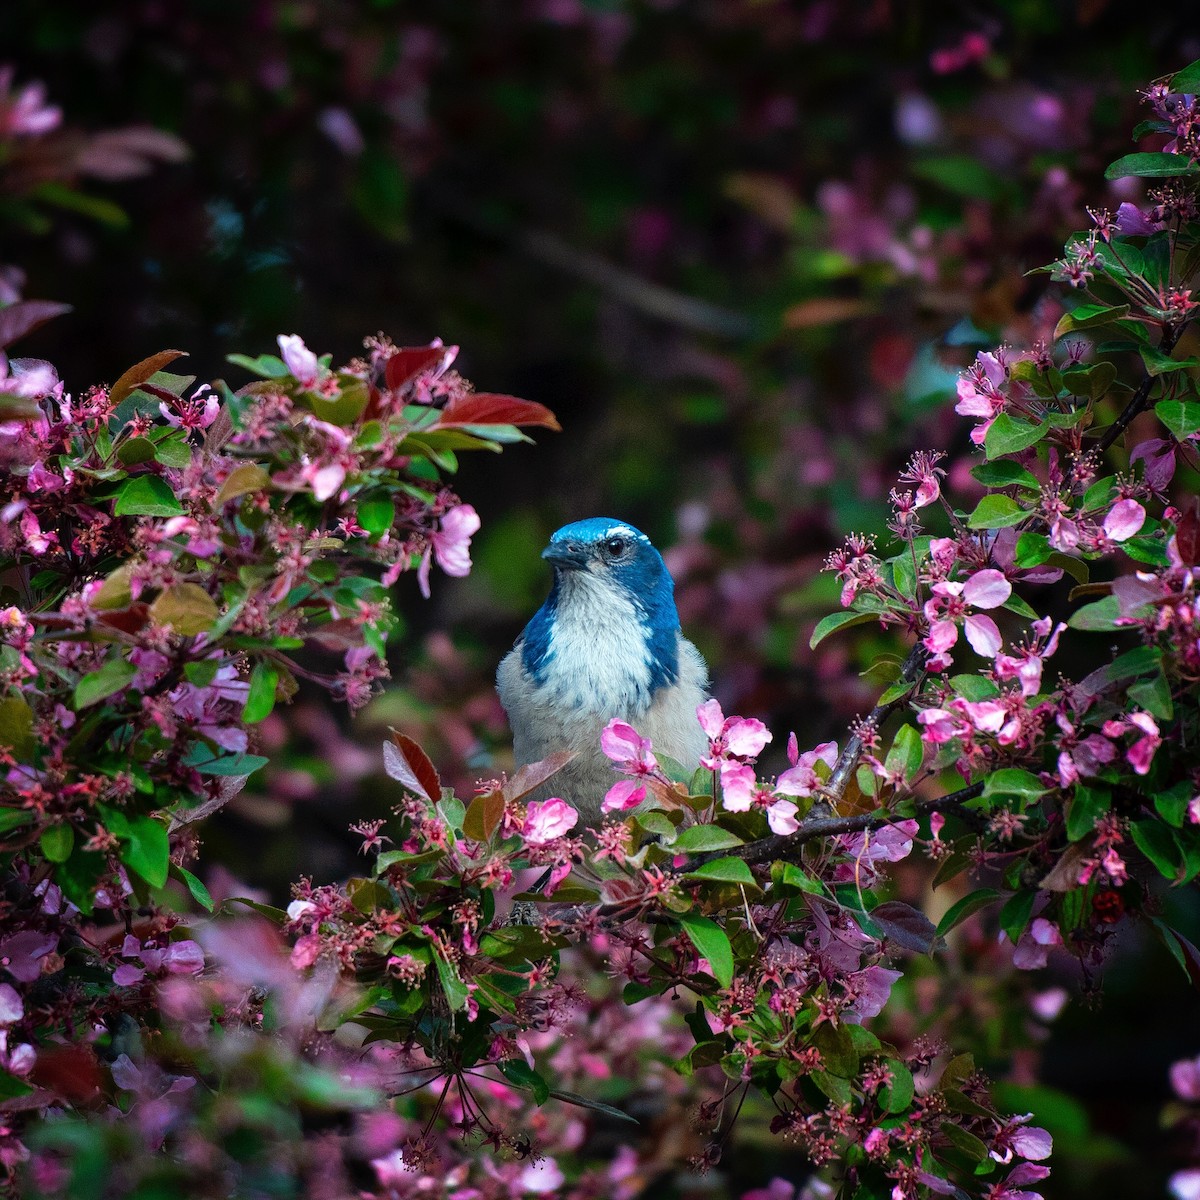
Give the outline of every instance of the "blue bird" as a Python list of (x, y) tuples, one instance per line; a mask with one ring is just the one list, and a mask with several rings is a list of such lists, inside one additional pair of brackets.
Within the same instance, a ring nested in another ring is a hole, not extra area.
[(517, 765), (539, 761), (555, 751), (572, 750), (577, 756), (533, 797), (559, 796), (571, 803), (587, 823), (598, 823), (601, 800), (618, 777), (600, 748), (600, 732), (613, 717), (629, 722), (660, 751), (693, 770), (707, 749), (707, 739), (696, 719), (696, 708), (707, 699), (708, 670), (700, 652), (681, 634), (671, 575), (647, 536), (627, 523), (599, 516), (567, 525), (555, 532), (542, 555), (555, 570), (551, 591), (497, 671), (497, 690), (512, 727)]

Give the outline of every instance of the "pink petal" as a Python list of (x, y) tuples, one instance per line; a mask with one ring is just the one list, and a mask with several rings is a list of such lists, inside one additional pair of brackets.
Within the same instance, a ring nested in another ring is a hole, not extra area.
[(724, 716), (719, 702), (713, 697), (696, 709), (697, 719), (701, 727), (710, 740), (714, 740), (721, 736), (724, 724)]
[(999, 652), (1003, 643), (997, 626), (991, 618), (983, 615), (971, 614), (965, 619), (964, 630), (967, 640), (976, 652), (983, 657), (992, 658)]
[(740, 756), (756, 757), (772, 739), (772, 734), (761, 721), (752, 718), (748, 719), (737, 717), (729, 718), (728, 727), (725, 732), (725, 740), (730, 753)]
[(1145, 511), (1141, 504), (1131, 498), (1118, 502), (1106, 516), (1103, 523), (1104, 534), (1113, 542), (1122, 542), (1139, 532), (1145, 521)]
[(729, 811), (748, 811), (752, 805), (756, 789), (756, 779), (754, 769), (747, 764), (724, 761), (721, 765), (722, 807)]
[(964, 599), (974, 607), (986, 609), (998, 607), (1008, 600), (1012, 592), (1012, 585), (1000, 570), (989, 568), (977, 572), (966, 581), (962, 594)]
[(602, 812), (625, 811), (637, 806), (646, 797), (646, 786), (633, 780), (624, 780), (616, 783), (607, 792), (601, 805)]

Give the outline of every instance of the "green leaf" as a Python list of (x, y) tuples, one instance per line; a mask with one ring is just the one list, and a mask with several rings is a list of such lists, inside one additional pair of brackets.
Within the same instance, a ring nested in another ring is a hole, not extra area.
[(220, 614), (215, 602), (206, 590), (198, 584), (184, 581), (175, 583), (161, 592), (150, 606), (149, 614), (155, 625), (168, 626), (176, 633), (183, 636), (193, 636), (210, 631)]
[(1165, 400), (1155, 404), (1155, 411), (1162, 422), (1177, 440), (1183, 440), (1193, 433), (1200, 429), (1200, 403), (1180, 400)]
[(391, 529), (395, 519), (395, 503), (389, 496), (362, 501), (358, 506), (357, 518), (360, 525), (376, 540)]
[(127, 833), (117, 835), (129, 843), (122, 847), (120, 855), (122, 861), (153, 887), (162, 887), (167, 881), (169, 870), (169, 838), (165, 827), (151, 816), (135, 816), (128, 820)]
[(981, 888), (963, 897), (948, 909), (939, 922), (936, 928), (936, 936), (940, 938), (978, 911), (990, 905), (1000, 897), (1001, 893), (991, 888)]
[(1102, 326), (1116, 321), (1128, 315), (1131, 305), (1106, 306), (1095, 304), (1082, 304), (1060, 318), (1054, 332), (1055, 340), (1068, 332)]
[(909, 725), (903, 725), (897, 732), (892, 746), (889, 750), (885, 762), (885, 767), (890, 774), (901, 777), (907, 782), (913, 778), (921, 768), (924, 756), (924, 747), (918, 729)]
[(985, 486), (992, 488), (1000, 488), (1008, 486), (1022, 486), (1034, 491), (1040, 491), (1041, 484), (1032, 473), (1015, 461), (1004, 459), (979, 464), (971, 469), (971, 476)]
[(685, 878), (717, 881), (758, 887), (748, 865), (741, 859), (734, 857), (726, 857), (703, 864), (692, 871), (686, 873)]
[(1026, 801), (1038, 798), (1049, 790), (1037, 777), (1027, 770), (1016, 768), (1002, 768), (991, 773), (985, 783), (983, 794), (984, 799), (1016, 797)]
[(878, 621), (878, 614), (853, 611), (843, 611), (826, 616), (817, 624), (810, 639), (810, 648), (814, 648), (829, 635), (839, 629), (872, 621)]
[(254, 358), (239, 354), (226, 355), (226, 361), (233, 365), (242, 367), (248, 371), (263, 378), (283, 378), (289, 375), (290, 371), (282, 359), (274, 355), (264, 354)]
[(255, 666), (251, 674), (248, 693), (242, 715), (242, 720), (249, 724), (258, 723), (267, 717), (274, 708), (279, 675), (275, 667), (269, 663), (260, 661)]
[(679, 833), (674, 842), (672, 849), (678, 852), (692, 853), (713, 851), (731, 848), (745, 844), (744, 840), (731, 832), (716, 825), (708, 824), (698, 824), (689, 827)]
[(244, 753), (225, 756), (215, 756), (205, 745), (195, 745), (184, 760), (188, 766), (192, 766), (201, 774), (217, 776), (237, 776), (248, 775), (258, 770), (269, 762), (269, 758)]
[(968, 526), (972, 529), (998, 529), (1015, 525), (1028, 517), (1029, 513), (1009, 497), (1002, 494), (990, 493), (981, 499), (968, 520)]
[(771, 866), (771, 876), (773, 884), (777, 887), (793, 888), (801, 892), (817, 895), (825, 895), (824, 885), (814, 876), (797, 864), (777, 860)]
[(1096, 631), (1111, 632), (1121, 627), (1117, 623), (1122, 616), (1120, 601), (1116, 596), (1110, 595), (1081, 607), (1072, 614), (1067, 623), (1070, 628), (1085, 631)]
[(73, 827), (67, 824), (61, 824), (46, 828), (42, 833), (40, 839), (40, 847), (47, 860), (54, 863), (65, 863), (70, 856), (74, 847), (75, 837)]
[(709, 918), (690, 913), (680, 914), (679, 921), (700, 956), (707, 960), (715, 977), (722, 987), (728, 987), (733, 980), (734, 964), (732, 948), (728, 938), (723, 929)]
[(1170, 92), (1176, 94), (1193, 94), (1200, 91), (1200, 59), (1184, 67), (1173, 76), (1168, 86)]
[(1095, 788), (1082, 784), (1077, 784), (1071, 795), (1066, 822), (1066, 830), (1068, 838), (1071, 842), (1077, 842), (1092, 832), (1098, 818), (1108, 812), (1111, 806), (1111, 795), (1107, 789)]
[(1144, 346), (1139, 349), (1148, 373), (1152, 376), (1157, 376), (1183, 370), (1200, 367), (1200, 359), (1194, 358), (1178, 359), (1174, 358), (1155, 347)]
[(434, 960), (441, 986), (451, 1011), (461, 1011), (466, 1008), (469, 992), (456, 970), (435, 948), (433, 952)]
[(1030, 919), (1037, 892), (1032, 889), (1014, 893), (1002, 907), (998, 918), (1001, 927), (1014, 945), (1018, 942)]
[(1178, 845), (1168, 826), (1156, 819), (1146, 819), (1131, 823), (1130, 830), (1134, 842), (1164, 878), (1174, 881), (1179, 874), (1182, 863)]
[(847, 1079), (855, 1077), (859, 1071), (860, 1057), (848, 1026), (841, 1024), (835, 1026), (829, 1023), (823, 1023), (812, 1034), (812, 1044), (820, 1051), (825, 1068), (830, 1073)]
[(136, 436), (123, 440), (119, 445), (116, 452), (116, 456), (119, 462), (126, 466), (136, 465), (155, 459), (155, 443), (146, 437)]
[(154, 456), (156, 460), (163, 465), (176, 469), (182, 469), (188, 467), (192, 462), (194, 457), (192, 448), (184, 437), (179, 436), (166, 439), (157, 445)]
[(207, 888), (199, 878), (185, 868), (178, 866), (172, 865), (170, 869), (171, 876), (183, 882), (194, 900), (209, 913), (214, 912), (214, 902)]
[(549, 1095), (553, 1098), (561, 1100), (567, 1103), (603, 1114), (611, 1118), (631, 1123), (636, 1125), (640, 1123), (637, 1119), (615, 1107), (564, 1089), (550, 1088)]
[(1161, 721), (1170, 721), (1174, 714), (1174, 704), (1170, 686), (1165, 675), (1161, 671), (1151, 679), (1130, 686), (1127, 693), (1129, 700), (1149, 712), (1152, 716)]
[(32, 731), (33, 721), (33, 713), (27, 701), (19, 696), (11, 696), (0, 699), (0, 745), (9, 749), (19, 759), (25, 759), (31, 756), (36, 746)]
[(976, 1163), (982, 1163), (988, 1156), (988, 1147), (981, 1139), (968, 1132), (959, 1125), (950, 1121), (941, 1122), (940, 1131), (951, 1144), (965, 1154)]
[(113, 511), (115, 516), (141, 515), (170, 517), (184, 514), (184, 510), (167, 483), (157, 475), (143, 474), (127, 480), (117, 494)]
[(82, 709), (96, 703), (126, 688), (137, 673), (137, 667), (132, 663), (123, 659), (114, 659), (107, 662), (98, 670), (82, 677), (76, 686), (74, 694), (75, 708)]
[(1169, 788), (1158, 792), (1154, 796), (1155, 807), (1160, 816), (1172, 826), (1179, 828), (1183, 826), (1188, 807), (1195, 792), (1194, 786), (1186, 779)]
[(888, 1059), (885, 1065), (892, 1075), (892, 1082), (884, 1086), (880, 1091), (880, 1100), (885, 1112), (898, 1113), (907, 1110), (912, 1101), (916, 1089), (911, 1071), (903, 1062), (895, 1059)]
[(1138, 152), (1123, 156), (1108, 166), (1104, 173), (1105, 179), (1110, 180), (1131, 176), (1146, 178), (1165, 178), (1200, 174), (1200, 167), (1194, 164), (1185, 156), (1164, 152)]
[(508, 1081), (518, 1088), (531, 1092), (537, 1105), (542, 1105), (550, 1097), (550, 1087), (543, 1077), (522, 1059), (510, 1059), (499, 1062), (498, 1066), (500, 1071)]
[(34, 1088), (19, 1078), (4, 1070), (0, 1070), (0, 1102), (24, 1096), (33, 1092)]
[(1000, 413), (989, 428), (984, 441), (985, 452), (989, 459), (993, 459), (1025, 450), (1040, 440), (1049, 428), (1049, 423), (1044, 421), (1035, 425), (1013, 417), (1006, 413)]

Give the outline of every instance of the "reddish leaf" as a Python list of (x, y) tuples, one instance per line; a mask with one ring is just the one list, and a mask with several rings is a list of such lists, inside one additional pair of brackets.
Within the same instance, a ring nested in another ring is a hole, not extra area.
[(475, 796), (467, 807), (463, 821), (463, 831), (466, 836), (481, 842), (487, 840), (497, 828), (504, 815), (505, 801), (503, 791), (494, 790), (489, 792)]
[(33, 1083), (74, 1104), (86, 1103), (96, 1097), (101, 1085), (101, 1075), (98, 1061), (94, 1051), (87, 1047), (74, 1045), (40, 1049), (30, 1078)]
[(385, 370), (385, 380), (387, 388), (391, 390), (400, 389), (422, 372), (436, 366), (447, 352), (444, 347), (400, 348), (387, 359)]
[(186, 352), (175, 350), (164, 350), (145, 359), (126, 370), (116, 381), (108, 391), (111, 404), (118, 404), (136, 388), (147, 381), (159, 371), (179, 357), (186, 356)]
[(888, 901), (877, 906), (868, 913), (870, 920), (876, 924), (890, 941), (906, 949), (920, 953), (930, 953), (937, 941), (936, 928), (926, 915), (910, 905), (900, 901)]
[(551, 411), (543, 405), (508, 395), (488, 393), (473, 393), (451, 400), (446, 406), (436, 428), (469, 425), (540, 425), (555, 431), (561, 431), (561, 427)]
[(0, 308), (0, 348), (5, 347), (49, 320), (72, 311), (72, 306), (56, 302), (37, 300), (24, 300)]
[(144, 603), (135, 603), (121, 610), (106, 612), (98, 617), (98, 623), (121, 631), (131, 635), (139, 633), (147, 624), (149, 620), (149, 606)]
[(439, 776), (432, 762), (422, 748), (408, 736), (393, 730), (391, 743), (384, 742), (384, 761), (387, 774), (408, 789), (429, 800), (436, 801), (441, 798), (441, 785)]
[(510, 802), (518, 800), (534, 790), (560, 771), (569, 762), (576, 756), (574, 751), (559, 751), (538, 762), (521, 766), (511, 779), (504, 786), (504, 796)]
[(1176, 545), (1182, 563), (1186, 566), (1200, 565), (1200, 501), (1194, 501), (1183, 514), (1178, 523), (1176, 534)]

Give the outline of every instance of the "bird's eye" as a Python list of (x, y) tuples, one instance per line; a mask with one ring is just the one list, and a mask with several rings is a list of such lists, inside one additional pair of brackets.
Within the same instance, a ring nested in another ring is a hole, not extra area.
[(604, 549), (607, 556), (614, 559), (622, 556), (627, 549), (628, 543), (625, 538), (617, 537), (613, 537), (606, 540), (604, 544)]

